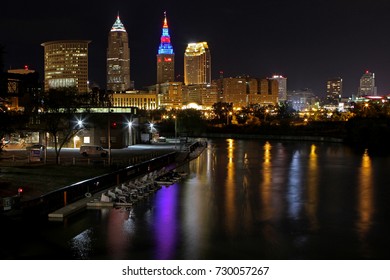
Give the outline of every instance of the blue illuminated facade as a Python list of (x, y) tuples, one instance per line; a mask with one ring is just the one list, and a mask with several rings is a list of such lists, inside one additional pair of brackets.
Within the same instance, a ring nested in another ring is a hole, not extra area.
[(161, 42), (158, 50), (158, 54), (174, 54), (170, 39), (169, 30), (167, 22), (166, 13), (164, 13), (164, 22), (162, 30)]

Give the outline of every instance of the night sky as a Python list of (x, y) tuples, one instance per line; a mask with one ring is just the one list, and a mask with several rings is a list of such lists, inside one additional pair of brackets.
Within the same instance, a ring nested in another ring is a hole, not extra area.
[(21, 68), (25, 65), (40, 72), (43, 78), (43, 48), (40, 43), (52, 40), (75, 39), (91, 40), (89, 47), (89, 79), (104, 88), (106, 76), (105, 71), (106, 64), (105, 60), (108, 34), (118, 12), (129, 36), (131, 61), (131, 79), (135, 81), (135, 88), (140, 89), (156, 82), (156, 54), (159, 46), (164, 10), (167, 14), (172, 44), (175, 52), (176, 74), (183, 74), (183, 55), (188, 42), (207, 41), (211, 51), (213, 79), (217, 78), (222, 69), (225, 77), (247, 74), (254, 77), (265, 78), (277, 73), (288, 77), (288, 91), (309, 88), (322, 97), (326, 89), (326, 79), (341, 76), (344, 82), (344, 97), (356, 93), (361, 75), (367, 70), (375, 73), (379, 94), (390, 94), (390, 0), (312, 0), (232, 1), (226, 0), (168, 1), (120, 1), (116, 0), (86, 1), (79, 0), (53, 1), (43, 5), (41, 1), (3, 1), (0, 10), (0, 44), (5, 46), (5, 69)]

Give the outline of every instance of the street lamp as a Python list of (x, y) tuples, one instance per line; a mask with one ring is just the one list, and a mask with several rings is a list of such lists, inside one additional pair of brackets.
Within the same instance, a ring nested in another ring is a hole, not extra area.
[(129, 145), (130, 147), (133, 143), (132, 134), (132, 121), (130, 121), (128, 122), (129, 132)]
[(229, 125), (229, 115), (231, 117), (233, 113), (230, 111), (227, 113), (227, 117), (226, 124)]
[(174, 141), (175, 145), (175, 151), (176, 149), (177, 135), (177, 116), (173, 116), (173, 117), (175, 121), (175, 128), (174, 126), (175, 132), (175, 139)]

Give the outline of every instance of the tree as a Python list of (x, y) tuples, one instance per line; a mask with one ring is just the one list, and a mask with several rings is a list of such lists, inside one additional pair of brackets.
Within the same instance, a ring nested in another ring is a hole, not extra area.
[(180, 133), (184, 133), (188, 135), (197, 134), (198, 134), (204, 131), (205, 127), (205, 122), (202, 117), (202, 113), (199, 111), (195, 109), (185, 109), (187, 110), (182, 110), (177, 112), (177, 132)]
[(222, 102), (218, 102), (218, 103), (213, 104), (212, 109), (213, 107), (214, 114), (215, 114), (217, 119), (222, 123), (226, 123), (227, 118), (229, 114), (229, 112), (232, 112), (233, 110), (233, 103)]
[(6, 74), (4, 71), (4, 59), (5, 47), (1, 45), (0, 46), (0, 97), (5, 97), (7, 92), (7, 81)]
[(43, 125), (44, 131), (49, 133), (53, 137), (56, 156), (56, 163), (59, 164), (59, 158), (62, 147), (72, 139), (80, 130), (84, 129), (84, 126), (80, 122), (81, 118), (77, 119), (76, 114), (80, 107), (80, 106), (84, 101), (78, 98), (78, 93), (76, 88), (72, 87), (62, 88), (51, 89), (47, 92), (43, 94), (41, 102), (43, 111), (40, 115), (41, 122)]

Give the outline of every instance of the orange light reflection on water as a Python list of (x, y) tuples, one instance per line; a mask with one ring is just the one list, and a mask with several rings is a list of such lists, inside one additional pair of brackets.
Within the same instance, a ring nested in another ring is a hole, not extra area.
[(357, 226), (358, 230), (359, 230), (360, 238), (365, 239), (366, 235), (370, 228), (372, 222), (373, 208), (373, 181), (371, 160), (367, 150), (366, 150), (362, 157), (360, 170), (358, 180), (359, 187), (358, 192), (358, 204), (359, 218)]

